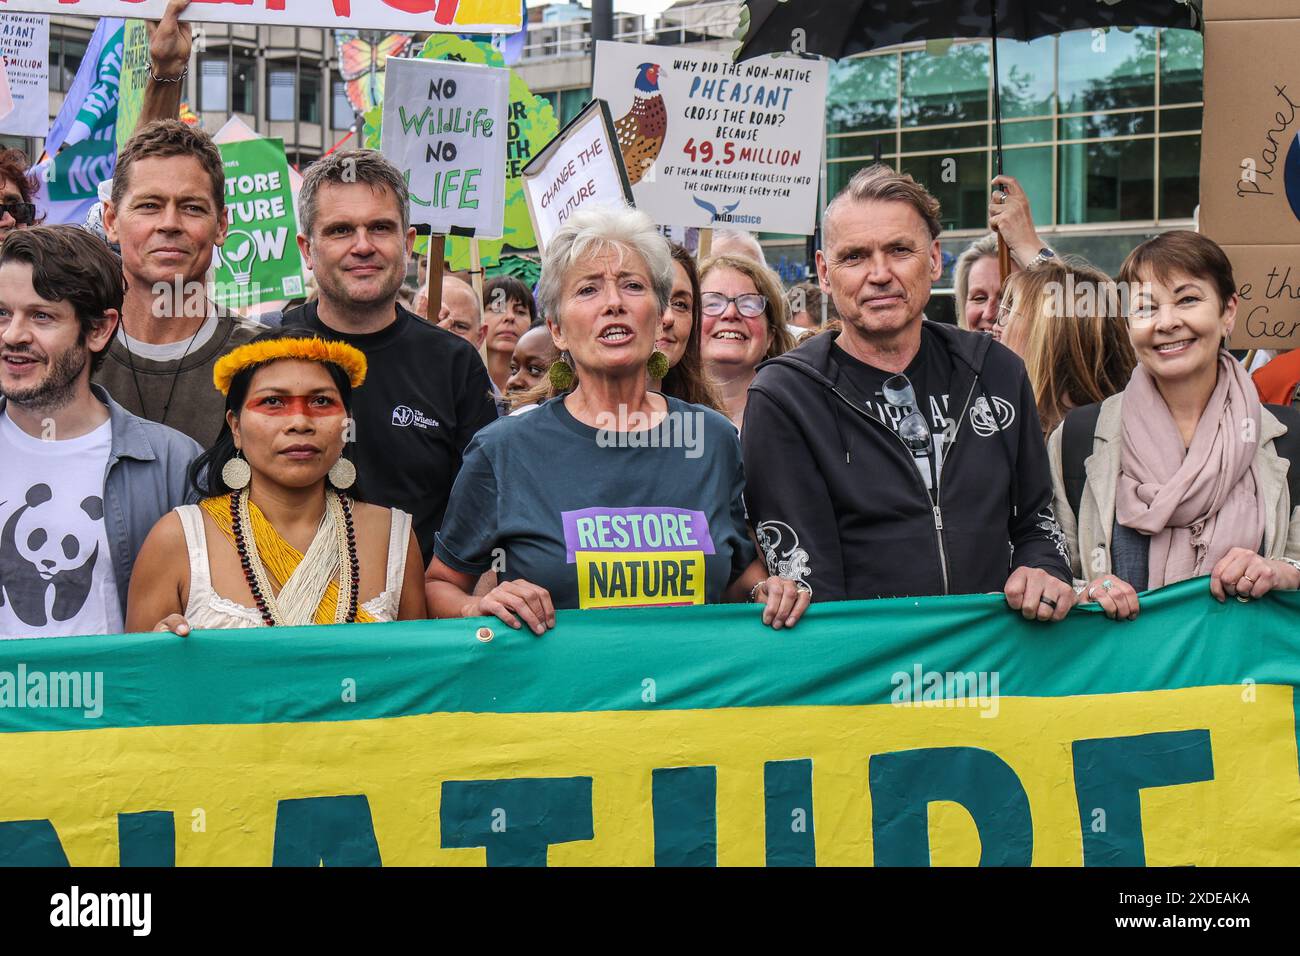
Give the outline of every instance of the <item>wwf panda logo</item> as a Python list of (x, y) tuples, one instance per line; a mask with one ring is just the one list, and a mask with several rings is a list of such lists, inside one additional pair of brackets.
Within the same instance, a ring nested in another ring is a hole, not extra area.
[[(74, 618), (84, 607), (90, 591), (99, 550), (100, 527), (104, 514), (103, 500), (97, 496), (86, 497), (76, 510), (49, 506), (54, 496), (49, 486), (43, 483), (32, 486), (25, 495), (25, 503), (11, 515), (0, 534), (0, 608), (9, 600), (17, 618), (31, 627), (47, 626), (47, 592), (53, 588), (54, 598), (48, 616), (59, 623)], [(50, 533), (50, 526), (58, 527), (60, 535)]]

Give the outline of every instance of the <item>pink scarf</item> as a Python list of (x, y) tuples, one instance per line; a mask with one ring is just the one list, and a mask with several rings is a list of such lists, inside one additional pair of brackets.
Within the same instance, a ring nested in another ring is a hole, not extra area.
[(1219, 351), (1217, 383), (1198, 424), (1189, 447), (1185, 449), (1180, 432), (1150, 373), (1139, 364), (1124, 392), (1122, 411), (1122, 451), (1115, 512), (1119, 523), (1150, 536), (1148, 588), (1156, 588), (1208, 573), (1231, 548), (1239, 546), (1257, 551), (1262, 541), (1265, 523), (1263, 502), (1258, 495), (1257, 453), (1261, 406), (1256, 389), (1244, 369), (1225, 351)]

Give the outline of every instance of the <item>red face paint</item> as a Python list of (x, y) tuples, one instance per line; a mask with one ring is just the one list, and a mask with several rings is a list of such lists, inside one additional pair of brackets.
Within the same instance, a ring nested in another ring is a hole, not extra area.
[(246, 411), (263, 415), (284, 416), (331, 417), (344, 415), (344, 410), (340, 402), (332, 396), (318, 394), (314, 395), (265, 395), (250, 400), (245, 406)]

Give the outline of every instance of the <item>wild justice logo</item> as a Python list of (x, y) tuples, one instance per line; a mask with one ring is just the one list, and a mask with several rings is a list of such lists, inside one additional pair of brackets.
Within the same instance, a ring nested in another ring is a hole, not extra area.
[(699, 511), (671, 508), (596, 508), (562, 512), (568, 563), (577, 565), (580, 608), (670, 606), (705, 603), (705, 555), (716, 554), (705, 514)]

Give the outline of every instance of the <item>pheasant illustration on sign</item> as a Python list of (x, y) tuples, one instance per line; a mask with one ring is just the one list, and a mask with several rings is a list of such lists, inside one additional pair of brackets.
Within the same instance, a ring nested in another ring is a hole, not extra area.
[(628, 112), (614, 123), (616, 134), (630, 185), (636, 185), (655, 162), (662, 147), (666, 135), (667, 113), (663, 98), (658, 86), (660, 66), (654, 63), (641, 63), (636, 81), (633, 103)]

